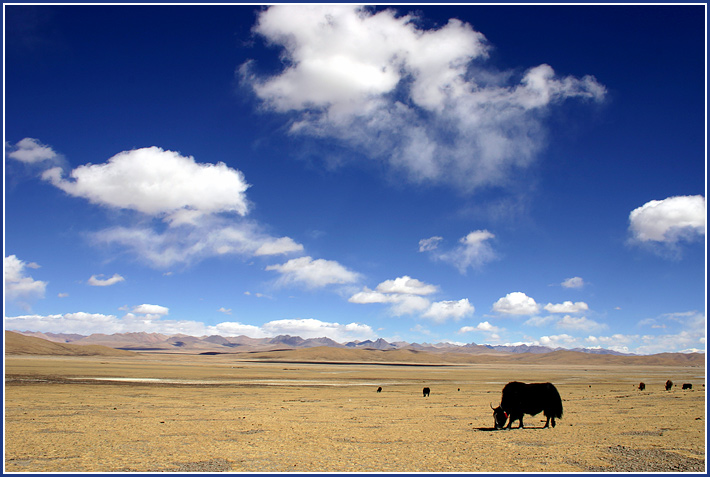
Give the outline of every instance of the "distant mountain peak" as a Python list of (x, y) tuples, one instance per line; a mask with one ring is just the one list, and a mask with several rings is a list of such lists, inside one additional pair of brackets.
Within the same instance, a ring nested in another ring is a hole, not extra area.
[(174, 350), (178, 348), (187, 352), (191, 350), (201, 351), (227, 352), (228, 349), (237, 347), (241, 350), (271, 350), (277, 348), (307, 348), (320, 347), (387, 350), (405, 349), (411, 351), (423, 351), (437, 353), (444, 353), (543, 354), (561, 350), (603, 355), (629, 356), (633, 354), (598, 348), (578, 348), (571, 350), (524, 344), (497, 345), (469, 343), (459, 344), (450, 342), (428, 343), (410, 343), (399, 341), (390, 343), (383, 338), (351, 341), (344, 343), (339, 343), (329, 337), (305, 338), (286, 334), (268, 338), (251, 338), (243, 335), (228, 337), (214, 335), (197, 337), (185, 334), (164, 335), (159, 333), (135, 332), (108, 334), (96, 333), (86, 336), (82, 335), (27, 331), (18, 331), (19, 334), (43, 338), (54, 342), (84, 344), (97, 344), (116, 348), (141, 350)]

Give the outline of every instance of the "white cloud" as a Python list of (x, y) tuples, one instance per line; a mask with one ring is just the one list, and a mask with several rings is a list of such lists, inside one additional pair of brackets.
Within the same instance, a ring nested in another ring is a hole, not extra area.
[(17, 301), (24, 309), (29, 307), (28, 302), (35, 299), (43, 298), (46, 290), (47, 282), (35, 279), (27, 275), (25, 269), (30, 265), (16, 257), (16, 255), (11, 255), (4, 258), (4, 274), (5, 298), (11, 301)]
[(248, 187), (243, 174), (221, 162), (214, 164), (197, 163), (192, 157), (185, 157), (174, 151), (167, 151), (157, 147), (150, 147), (121, 152), (110, 158), (107, 163), (82, 165), (71, 171), (69, 180), (62, 177), (61, 169), (56, 168), (46, 171), (43, 176), (47, 180), (70, 195), (87, 199), (93, 203), (114, 208), (134, 210), (152, 216), (160, 216), (175, 224), (192, 223), (199, 215), (229, 212), (245, 215), (249, 208), (245, 193)]
[(439, 243), (443, 240), (443, 237), (438, 236), (434, 236), (428, 239), (421, 239), (419, 242), (419, 251), (422, 252), (432, 251), (438, 248)]
[(280, 265), (271, 265), (266, 267), (267, 271), (273, 270), (281, 273), (280, 284), (299, 284), (304, 285), (309, 288), (315, 288), (322, 287), (334, 284), (346, 284), (353, 283), (359, 280), (359, 274), (344, 267), (337, 262), (321, 259), (314, 260), (311, 256), (292, 259), (285, 263)]
[(551, 313), (579, 313), (588, 310), (588, 305), (584, 302), (576, 302), (566, 301), (560, 304), (555, 304), (549, 303), (543, 308), (547, 311)]
[(338, 342), (345, 342), (355, 340), (363, 340), (377, 337), (370, 326), (356, 323), (342, 324), (325, 322), (314, 319), (285, 319), (272, 321), (267, 323), (262, 326), (262, 330), (270, 336), (286, 334), (299, 336), (305, 339), (312, 338), (327, 337)]
[(503, 314), (512, 315), (533, 315), (539, 312), (539, 306), (534, 299), (521, 292), (512, 292), (499, 299), (492, 307), (493, 311)]
[(418, 314), (422, 318), (429, 319), (437, 323), (442, 323), (450, 319), (457, 320), (474, 313), (474, 308), (466, 298), (456, 301), (448, 301), (432, 302), (423, 295), (430, 295), (438, 291), (438, 287), (404, 275), (393, 280), (387, 280), (379, 284), (374, 291), (365, 286), (361, 292), (353, 294), (348, 301), (352, 303), (363, 304), (388, 304), (390, 314), (397, 316)]
[(189, 264), (208, 257), (230, 255), (255, 256), (259, 255), (282, 254), (303, 249), (302, 245), (296, 243), (287, 237), (276, 239), (260, 231), (259, 224), (246, 220), (235, 222), (216, 217), (203, 217), (194, 224), (168, 228), (162, 232), (156, 232), (153, 228), (141, 227), (114, 227), (95, 232), (90, 237), (95, 245), (117, 245), (146, 261), (153, 266), (160, 268), (168, 267), (177, 264)]
[(390, 311), (394, 316), (411, 315), (417, 313), (422, 313), (429, 309), (432, 305), (430, 301), (422, 296), (414, 295), (399, 294), (397, 295), (388, 295), (389, 301), (392, 305)]
[(611, 350), (624, 353), (629, 353), (634, 352), (632, 349), (633, 344), (641, 338), (637, 335), (626, 335), (618, 333), (610, 336), (595, 336), (591, 335), (583, 340), (591, 347), (602, 347)]
[(553, 348), (561, 347), (564, 348), (570, 348), (578, 346), (579, 340), (571, 335), (565, 334), (559, 334), (561, 335), (542, 336), (536, 344)]
[(169, 308), (163, 306), (150, 304), (143, 304), (137, 306), (133, 308), (132, 312), (140, 314), (161, 315), (167, 315), (169, 312)]
[(262, 298), (273, 299), (273, 297), (268, 295), (257, 292), (253, 293), (249, 291), (245, 291), (243, 295), (252, 296), (252, 295), (258, 298)]
[(288, 237), (282, 237), (277, 239), (266, 241), (254, 252), (255, 256), (284, 254), (292, 252), (303, 251), (303, 245), (297, 243), (292, 239)]
[(438, 243), (441, 237), (434, 237), (427, 239), (420, 240), (420, 251), (426, 251), (431, 252), (433, 257), (455, 266), (463, 275), (469, 267), (478, 268), (487, 263), (496, 259), (497, 255), (489, 243), (496, 236), (487, 230), (479, 230), (471, 232), (459, 240), (459, 245), (448, 251), (438, 251)]
[(392, 301), (392, 298), (385, 294), (371, 290), (365, 286), (362, 291), (355, 294), (350, 297), (348, 301), (352, 303), (362, 304), (383, 303), (387, 303)]
[(489, 48), (484, 36), (469, 25), (454, 19), (438, 29), (424, 30), (417, 26), (417, 18), (411, 15), (399, 16), (391, 9), (374, 14), (366, 7), (343, 5), (278, 5), (261, 12), (254, 30), (268, 42), (281, 47), (285, 68), (280, 74), (269, 77), (258, 77), (252, 60), (240, 66), (242, 79), (268, 107), (276, 111), (295, 113), (290, 132), (318, 137), (334, 137), (376, 159), (386, 161), (393, 169), (402, 171), (413, 182), (441, 182), (454, 184), (466, 190), (506, 183), (517, 169), (526, 167), (543, 146), (544, 134), (540, 113), (555, 103), (574, 97), (601, 100), (606, 90), (592, 77), (557, 77), (550, 66), (545, 64), (530, 68), (517, 83), (511, 80), (516, 75), (497, 72), (484, 63)]
[(128, 312), (124, 317), (94, 313), (79, 312), (53, 315), (26, 315), (6, 318), (6, 329), (22, 331), (26, 330), (59, 333), (74, 333), (84, 335), (96, 333), (112, 334), (116, 333), (139, 332), (159, 333), (168, 335), (177, 334), (184, 334), (192, 336), (205, 336), (209, 335), (236, 336), (243, 335), (255, 338), (273, 337), (279, 335), (286, 334), (308, 338), (327, 337), (339, 342), (372, 339), (376, 338), (374, 331), (367, 325), (356, 323), (341, 324), (324, 322), (312, 319), (278, 320), (268, 322), (259, 327), (235, 322), (223, 322), (213, 326), (208, 326), (201, 322), (186, 320), (169, 320), (160, 315), (151, 314), (138, 316)]
[(427, 295), (437, 292), (437, 287), (433, 285), (427, 284), (418, 280), (405, 275), (392, 280), (387, 280), (379, 284), (376, 288), (377, 291), (381, 293), (407, 294), (418, 295)]
[(218, 311), (225, 314), (230, 315), (232, 314), (232, 309), (228, 309), (223, 307), (221, 307), (216, 311)]
[(705, 236), (706, 218), (706, 211), (705, 198), (701, 195), (672, 197), (662, 200), (653, 200), (632, 211), (629, 216), (629, 228), (632, 238), (632, 242), (642, 243), (647, 242), (673, 245), (682, 240), (691, 240), (699, 236)]
[(596, 331), (608, 328), (607, 324), (600, 323), (585, 317), (574, 317), (567, 315), (560, 320), (556, 322), (556, 326), (562, 329), (573, 331), (578, 331), (589, 332)]
[(116, 273), (111, 277), (107, 279), (101, 279), (102, 275), (92, 275), (87, 282), (89, 285), (102, 287), (114, 285), (114, 284), (125, 281), (124, 277)]
[(585, 285), (584, 280), (580, 277), (571, 277), (573, 278), (568, 278), (564, 280), (561, 284), (563, 287), (568, 288), (581, 288)]
[(465, 326), (459, 329), (458, 332), (459, 334), (477, 331), (494, 334), (496, 334), (502, 331), (502, 328), (493, 325), (487, 321), (484, 321), (475, 326)]
[[(61, 166), (43, 171), (42, 177), (71, 196), (80, 197), (102, 206), (133, 211), (141, 214), (135, 225), (110, 227), (88, 235), (94, 244), (117, 246), (156, 267), (167, 267), (177, 264), (189, 264), (207, 257), (234, 254), (250, 256), (278, 255), (303, 251), (303, 246), (288, 237), (275, 238), (263, 232), (258, 224), (243, 218), (251, 208), (245, 194), (249, 186), (241, 171), (229, 167), (223, 163), (198, 163), (192, 158), (156, 146), (120, 152), (102, 164), (88, 164), (77, 167), (65, 178)], [(146, 225), (145, 216), (163, 221), (169, 227)]]
[(442, 301), (432, 303), (428, 310), (422, 314), (422, 317), (431, 319), (438, 323), (442, 323), (450, 319), (457, 321), (474, 313), (475, 309), (470, 303), (468, 299), (465, 298), (457, 301)]
[(10, 146), (6, 146), (6, 152), (7, 156), (24, 163), (35, 164), (47, 161), (51, 162), (55, 162), (59, 159), (59, 155), (49, 146), (42, 144), (39, 140), (32, 138), (24, 138), (16, 143), (14, 147)]
[(363, 304), (373, 304), (375, 303), (390, 304), (390, 313), (395, 316), (409, 315), (414, 313), (426, 311), (432, 303), (429, 300), (419, 295), (402, 293), (384, 293), (377, 291), (373, 291), (366, 287), (363, 287), (363, 291), (356, 293), (347, 300), (352, 303)]

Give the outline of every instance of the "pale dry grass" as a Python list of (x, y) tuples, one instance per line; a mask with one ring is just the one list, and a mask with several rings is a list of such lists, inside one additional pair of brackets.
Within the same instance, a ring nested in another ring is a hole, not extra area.
[[(256, 363), (238, 360), (233, 356), (148, 355), (135, 357), (7, 357), (5, 397), (5, 472), (110, 472), (115, 471), (224, 472), (496, 472), (705, 471), (705, 369), (696, 367), (472, 364), (456, 366), (430, 366), (355, 364)], [(510, 380), (554, 382), (563, 398), (565, 413), (555, 429), (542, 429), (543, 416), (525, 417), (526, 430), (491, 431), (493, 421), (489, 403), (497, 404), (502, 386)], [(168, 379), (168, 383), (95, 381), (96, 377)], [(667, 378), (679, 385), (668, 393), (662, 387)], [(682, 382), (693, 382), (693, 391), (681, 391)], [(431, 387), (431, 397), (422, 397), (422, 386)], [(646, 392), (635, 389), (639, 381), (647, 383)]]

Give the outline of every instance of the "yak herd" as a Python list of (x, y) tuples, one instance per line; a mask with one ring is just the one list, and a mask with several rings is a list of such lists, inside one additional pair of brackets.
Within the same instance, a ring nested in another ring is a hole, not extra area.
[[(524, 428), (523, 421), (524, 414), (534, 416), (542, 412), (546, 419), (543, 428), (556, 427), (555, 419), (562, 419), (563, 409), (562, 400), (558, 391), (552, 383), (525, 383), (514, 381), (505, 385), (502, 391), (500, 406), (494, 408), (492, 404), (494, 423), (494, 429), (511, 429), (513, 422), (517, 420), (519, 424), (518, 428)], [(429, 397), (431, 392), (429, 386), (422, 389), (423, 397)], [(665, 384), (665, 391), (672, 390), (673, 382), (668, 379)], [(692, 384), (685, 382), (682, 386), (682, 390), (692, 390)], [(646, 389), (645, 382), (640, 382), (637, 389), (641, 391)], [(377, 393), (382, 393), (382, 387), (377, 387)]]

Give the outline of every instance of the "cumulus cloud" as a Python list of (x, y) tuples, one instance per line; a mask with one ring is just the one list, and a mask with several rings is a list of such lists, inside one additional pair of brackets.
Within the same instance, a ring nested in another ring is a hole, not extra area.
[(54, 168), (46, 171), (42, 176), (54, 185), (70, 195), (87, 199), (93, 203), (114, 208), (135, 210), (151, 216), (160, 216), (173, 223), (193, 222), (198, 215), (225, 212), (233, 212), (243, 216), (249, 208), (245, 193), (249, 186), (241, 172), (221, 162), (214, 164), (197, 163), (194, 158), (183, 156), (177, 152), (162, 149), (157, 146), (121, 152), (112, 157), (105, 164), (89, 164), (80, 166), (70, 172), (70, 179), (63, 178), (60, 169)]
[(243, 83), (249, 85), (267, 108), (292, 115), (291, 133), (321, 138), (335, 138), (376, 160), (382, 160), (414, 182), (450, 183), (468, 191), (484, 186), (506, 184), (514, 171), (528, 166), (545, 143), (542, 117), (552, 105), (573, 97), (601, 101), (606, 91), (593, 77), (559, 77), (548, 64), (533, 66), (516, 81), (514, 74), (502, 73), (486, 66), (489, 46), (483, 34), (474, 30), (469, 24), (454, 19), (437, 29), (422, 30), (415, 15), (398, 15), (392, 8), (374, 13), (370, 8), (346, 5), (276, 5), (260, 13), (254, 32), (270, 44), (281, 47), (284, 70), (272, 76), (259, 76), (255, 60), (241, 65), (240, 72)]
[(433, 285), (427, 284), (418, 280), (405, 275), (405, 276), (397, 278), (393, 280), (387, 280), (379, 284), (376, 288), (377, 291), (383, 293), (407, 294), (418, 295), (428, 295), (437, 292), (437, 287)]
[(571, 277), (573, 278), (568, 278), (566, 279), (561, 283), (562, 287), (567, 288), (582, 288), (585, 284), (584, 280), (580, 277)]
[(632, 211), (629, 216), (629, 231), (631, 235), (631, 243), (642, 244), (646, 243), (663, 245), (672, 247), (681, 241), (690, 241), (705, 235), (706, 219), (706, 211), (705, 198), (699, 195), (694, 196), (680, 196), (672, 197), (662, 200), (653, 200)]
[(549, 303), (543, 307), (545, 310), (551, 313), (579, 313), (588, 310), (588, 305), (584, 302), (576, 302), (566, 301), (560, 304), (555, 304)]
[(299, 252), (304, 250), (303, 245), (297, 243), (292, 239), (288, 237), (281, 237), (281, 238), (265, 241), (253, 254), (257, 256), (270, 255), (278, 255), (293, 252)]
[(428, 299), (418, 295), (400, 294), (396, 294), (394, 295), (387, 295), (387, 302), (392, 304), (390, 310), (391, 313), (395, 316), (409, 315), (426, 312), (433, 304)]
[(205, 336), (209, 335), (236, 336), (243, 335), (255, 338), (273, 337), (284, 334), (296, 335), (305, 338), (327, 337), (338, 342), (343, 342), (376, 338), (374, 331), (367, 325), (356, 323), (341, 324), (325, 322), (313, 319), (279, 320), (268, 322), (260, 326), (249, 325), (237, 322), (224, 322), (208, 326), (201, 322), (186, 320), (166, 320), (163, 315), (145, 315), (137, 316), (129, 312), (124, 317), (94, 313), (79, 312), (75, 313), (48, 315), (29, 315), (6, 317), (6, 329), (61, 333), (74, 333), (84, 335), (95, 333), (111, 334), (116, 333), (139, 332), (159, 333), (168, 335), (177, 334), (184, 334), (192, 336)]
[(457, 333), (462, 334), (472, 332), (481, 332), (487, 335), (487, 339), (494, 340), (500, 340), (500, 333), (505, 329), (492, 325), (489, 321), (484, 321), (475, 326), (465, 326), (459, 329)]
[(512, 292), (501, 298), (496, 302), (494, 304), (492, 308), (495, 312), (508, 315), (533, 315), (538, 313), (540, 306), (536, 303), (534, 299), (521, 292)]
[(476, 331), (493, 332), (497, 332), (501, 329), (491, 324), (487, 321), (479, 323), (477, 326), (464, 326), (459, 329), (458, 333), (466, 333)]
[(571, 348), (577, 346), (580, 341), (576, 338), (567, 334), (562, 334), (558, 335), (542, 336), (539, 340), (537, 344), (542, 346), (546, 346), (554, 349), (559, 347), (566, 348)]
[(309, 288), (317, 288), (335, 284), (350, 284), (358, 281), (360, 277), (358, 273), (350, 270), (335, 261), (320, 259), (314, 259), (309, 256), (289, 260), (288, 262), (278, 265), (271, 265), (266, 267), (267, 271), (276, 271), (282, 275), (279, 279), (279, 283), (283, 285), (290, 284), (303, 285)]
[(61, 158), (51, 147), (43, 144), (38, 139), (30, 138), (24, 138), (16, 143), (14, 146), (10, 145), (6, 145), (6, 156), (26, 164), (36, 164), (49, 162), (54, 164)]
[(558, 328), (574, 331), (592, 332), (608, 328), (607, 324), (600, 323), (585, 317), (575, 317), (567, 315), (555, 323)]
[(116, 273), (111, 277), (107, 279), (102, 279), (102, 274), (98, 275), (93, 275), (88, 279), (87, 283), (92, 286), (104, 287), (113, 285), (117, 283), (125, 281), (124, 277)]
[(324, 322), (316, 319), (286, 319), (272, 321), (267, 323), (262, 326), (262, 330), (266, 333), (272, 336), (287, 334), (300, 336), (305, 339), (312, 338), (327, 337), (339, 342), (355, 340), (370, 339), (375, 338), (375, 334), (371, 327), (367, 325), (355, 323), (344, 324)]
[(450, 319), (458, 321), (465, 317), (473, 314), (475, 309), (470, 303), (468, 299), (465, 298), (457, 301), (443, 301), (432, 303), (428, 310), (422, 314), (422, 317), (431, 319), (435, 322), (442, 323)]
[(221, 307), (216, 311), (218, 311), (225, 314), (230, 315), (232, 314), (232, 309), (228, 309), (223, 307)]
[[(193, 157), (156, 147), (148, 147), (118, 153), (101, 164), (88, 164), (77, 167), (66, 175), (62, 167), (52, 167), (45, 170), (41, 177), (72, 196), (82, 198), (103, 207), (131, 211), (139, 215), (134, 225), (111, 227), (88, 234), (93, 244), (116, 246), (157, 267), (166, 267), (178, 264), (189, 264), (207, 257), (231, 254), (250, 256), (271, 256), (303, 251), (303, 246), (289, 237), (274, 237), (264, 232), (259, 224), (244, 218), (251, 206), (246, 196), (249, 186), (242, 172), (223, 163), (199, 163)], [(49, 156), (49, 146), (41, 145), (36, 139), (22, 143), (38, 157)], [(160, 225), (145, 221), (145, 217), (158, 220)]]
[(26, 268), (37, 268), (38, 265), (29, 264), (21, 260), (15, 255), (4, 257), (4, 273), (5, 295), (7, 300), (14, 301), (24, 308), (29, 308), (29, 302), (35, 299), (43, 298), (46, 290), (47, 282), (35, 279), (26, 274)]
[(437, 323), (442, 323), (450, 319), (457, 321), (474, 313), (475, 309), (466, 298), (456, 301), (445, 301), (433, 302), (424, 296), (433, 294), (438, 291), (438, 287), (418, 280), (405, 275), (392, 280), (387, 280), (377, 285), (376, 290), (372, 290), (364, 286), (362, 291), (352, 295), (348, 301), (352, 303), (363, 304), (388, 304), (390, 313), (395, 316), (418, 314), (422, 318), (429, 319)]
[(132, 312), (140, 314), (163, 315), (167, 315), (169, 312), (169, 308), (163, 306), (150, 304), (142, 304), (133, 308)]
[(495, 235), (487, 230), (479, 230), (471, 232), (459, 240), (459, 245), (454, 248), (447, 251), (440, 251), (438, 245), (442, 238), (440, 237), (434, 237), (420, 240), (419, 252), (430, 252), (433, 258), (446, 262), (456, 267), (460, 273), (464, 274), (468, 268), (478, 268), (485, 264), (498, 258), (489, 241), (495, 238)]

